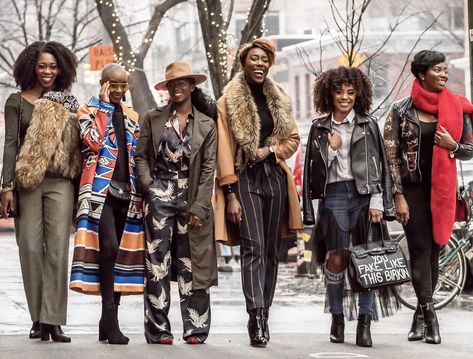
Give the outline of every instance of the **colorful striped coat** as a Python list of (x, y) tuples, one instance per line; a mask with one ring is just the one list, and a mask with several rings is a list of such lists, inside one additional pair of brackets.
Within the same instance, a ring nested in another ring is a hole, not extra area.
[[(77, 219), (77, 225), (71, 274), (70, 289), (87, 294), (100, 294), (98, 263), (99, 248), (98, 227), (103, 206), (115, 165), (118, 149), (112, 122), (114, 105), (101, 101), (94, 97), (87, 104), (80, 107), (78, 111), (82, 144), (82, 174), (80, 184)], [(125, 294), (139, 294), (143, 292), (144, 284), (144, 269), (145, 243), (142, 219), (142, 204), (141, 199), (136, 190), (136, 171), (134, 156), (139, 135), (138, 114), (128, 107), (122, 105), (125, 124), (129, 164), (131, 190), (132, 194), (125, 225), (115, 265), (115, 291)]]

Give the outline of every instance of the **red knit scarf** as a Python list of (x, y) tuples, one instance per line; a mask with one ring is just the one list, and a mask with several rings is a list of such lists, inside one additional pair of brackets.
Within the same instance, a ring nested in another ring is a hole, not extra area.
[[(448, 150), (434, 144), (432, 164), (431, 207), (433, 226), (433, 233), (435, 242), (441, 245), (446, 244), (449, 240), (453, 227), (455, 215), (456, 195), (456, 162), (455, 158), (450, 158)], [(416, 108), (428, 113), (434, 114), (438, 115), (437, 130), (443, 132), (441, 125), (447, 130), (455, 141), (459, 142), (462, 136), (463, 124), (463, 113), (473, 113), (473, 105), (464, 97), (453, 93), (446, 87), (437, 93), (427, 91), (421, 86), (419, 80), (414, 80), (411, 92), (411, 97)]]

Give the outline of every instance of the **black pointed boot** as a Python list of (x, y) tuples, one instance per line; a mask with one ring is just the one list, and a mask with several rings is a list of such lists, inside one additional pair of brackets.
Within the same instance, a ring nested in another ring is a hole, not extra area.
[(418, 305), (414, 313), (411, 328), (408, 334), (408, 341), (415, 341), (424, 339), (424, 317), (420, 305)]
[(332, 321), (330, 333), (330, 341), (333, 343), (344, 343), (344, 328), (345, 330), (344, 315), (342, 314), (332, 314)]
[(372, 316), (370, 315), (364, 314), (360, 314), (358, 317), (358, 321), (356, 335), (356, 345), (362, 347), (372, 347), (372, 340), (371, 336), (370, 327)]
[(435, 311), (434, 304), (432, 302), (421, 305), (422, 312), (424, 317), (424, 338), (426, 343), (433, 344), (440, 344), (441, 342), (438, 319)]
[(117, 319), (116, 310), (116, 306), (114, 302), (110, 303), (102, 303), (102, 314), (101, 318), (99, 322), (99, 340), (103, 341), (107, 340), (109, 344), (120, 344), (124, 345), (129, 343), (129, 339), (123, 335), (119, 328)]
[[(121, 296), (121, 292), (114, 292), (114, 298), (115, 310), (117, 318), (117, 322), (119, 326), (118, 315), (118, 309), (120, 305)], [(128, 341), (129, 339), (128, 337), (124, 335), (124, 336)]]
[(29, 333), (29, 338), (32, 339), (39, 339), (41, 336), (40, 328), (40, 324), (39, 321), (38, 321), (33, 322), (33, 323)]
[(71, 338), (65, 335), (65, 334), (62, 330), (60, 325), (53, 325), (40, 323), (40, 329), (41, 341), (49, 341), (50, 337), (54, 342), (60, 342), (67, 343), (71, 342)]
[(260, 347), (266, 347), (267, 343), (267, 340), (264, 335), (264, 329), (263, 308), (257, 308), (249, 311), (248, 332), (249, 333), (250, 341), (251, 346)]
[(269, 308), (264, 308), (263, 311), (263, 330), (264, 336), (268, 343), (270, 340), (270, 334), (268, 322), (269, 318)]

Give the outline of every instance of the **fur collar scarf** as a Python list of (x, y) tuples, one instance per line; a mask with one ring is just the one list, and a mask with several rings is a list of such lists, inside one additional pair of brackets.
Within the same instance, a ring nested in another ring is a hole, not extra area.
[(35, 102), (30, 124), (27, 130), (24, 142), (21, 148), (16, 167), (16, 182), (21, 189), (32, 190), (38, 187), (46, 175), (61, 177), (67, 179), (73, 179), (79, 174), (81, 163), (79, 129), (79, 125), (76, 114), (72, 113), (60, 104), (49, 99), (41, 98)]
[[(237, 154), (236, 164), (239, 165), (246, 163), (249, 159), (254, 158), (260, 142), (260, 119), (258, 115), (257, 107), (251, 93), (251, 90), (246, 81), (243, 72), (239, 72), (226, 86), (224, 92), (226, 103), (229, 122), (232, 131), (239, 148)], [(274, 121), (274, 128), (271, 136), (268, 137), (265, 144), (269, 146), (276, 145), (283, 140), (289, 137), (292, 129), (294, 116), (293, 115), (291, 101), (289, 97), (281, 87), (267, 77), (263, 86), (263, 92), (266, 98), (267, 104)]]

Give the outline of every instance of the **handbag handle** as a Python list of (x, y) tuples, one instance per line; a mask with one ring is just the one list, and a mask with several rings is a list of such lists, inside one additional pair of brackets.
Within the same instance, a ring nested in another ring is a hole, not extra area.
[[(372, 240), (373, 236), (373, 229), (372, 225), (373, 223), (370, 219), (369, 221), (368, 233), (367, 237), (366, 246), (366, 250), (368, 250), (368, 243), (374, 241)], [(383, 228), (384, 224), (384, 220), (381, 220), (381, 222), (379, 222), (379, 227), (381, 234), (381, 242), (383, 247), (385, 246), (384, 243), (384, 232)]]

